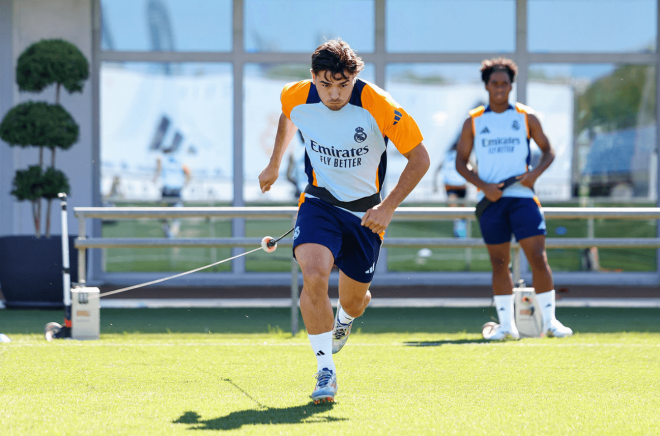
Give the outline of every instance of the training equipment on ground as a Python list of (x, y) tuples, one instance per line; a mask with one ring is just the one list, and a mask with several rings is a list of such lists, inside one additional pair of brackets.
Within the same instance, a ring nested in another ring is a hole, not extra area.
[(0, 343), (7, 343), (11, 342), (11, 339), (4, 334), (0, 334)]
[(261, 244), (262, 249), (268, 253), (270, 253), (274, 252), (277, 248), (277, 243), (274, 238), (270, 237), (271, 236), (267, 236), (262, 239)]
[(47, 341), (51, 341), (52, 339), (71, 338), (71, 299), (70, 290), (71, 286), (69, 266), (69, 254), (67, 212), (67, 195), (64, 193), (59, 193), (58, 196), (61, 201), (62, 249), (63, 299), (65, 312), (63, 326), (54, 322), (47, 323), (44, 329), (44, 336)]
[(318, 371), (316, 375), (317, 382), (314, 390), (311, 396), (314, 404), (329, 403), (333, 403), (338, 389), (337, 378), (335, 372), (324, 367), (322, 370)]
[(335, 320), (333, 325), (332, 336), (333, 343), (332, 344), (332, 353), (335, 354), (339, 352), (343, 347), (347, 341), (349, 334), (350, 334), (353, 321), (347, 324), (343, 324), (339, 322), (339, 315), (341, 308), (339, 300), (338, 300)]
[(482, 336), (488, 340), (500, 340), (505, 338), (516, 339), (520, 337), (544, 337), (542, 313), (536, 295), (534, 288), (526, 287), (524, 280), (520, 280), (517, 284), (517, 287), (513, 289), (514, 297), (514, 304), (515, 324), (511, 330), (515, 330), (515, 332), (504, 332), (496, 322), (488, 322), (482, 326)]
[(67, 338), (80, 340), (99, 339), (100, 323), (99, 288), (85, 288), (84, 283), (84, 278), (80, 278), (80, 284), (71, 289), (69, 265), (69, 253), (66, 193), (61, 193), (57, 195), (61, 201), (62, 243), (63, 289), (63, 298), (65, 309), (64, 326), (52, 321), (45, 325), (44, 334), (46, 340)]
[(514, 301), (515, 323), (521, 337), (541, 337), (543, 334), (543, 325), (542, 312), (538, 302), (534, 288), (525, 286), (524, 280), (519, 280), (518, 287), (514, 288)]

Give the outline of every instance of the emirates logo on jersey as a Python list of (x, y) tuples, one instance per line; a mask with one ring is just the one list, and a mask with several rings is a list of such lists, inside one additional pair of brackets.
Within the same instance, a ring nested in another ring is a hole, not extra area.
[(367, 139), (367, 135), (362, 127), (358, 127), (354, 130), (356, 130), (356, 132), (354, 136), (354, 140), (359, 143), (363, 142)]

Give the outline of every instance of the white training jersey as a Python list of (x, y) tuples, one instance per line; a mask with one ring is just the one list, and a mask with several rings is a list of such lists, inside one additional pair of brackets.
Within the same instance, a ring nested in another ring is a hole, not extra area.
[(163, 182), (163, 187), (171, 189), (182, 189), (185, 183), (185, 175), (182, 163), (172, 155), (165, 155), (162, 160), (161, 174)]
[(420, 143), (423, 138), (415, 121), (385, 91), (370, 83), (357, 78), (349, 104), (337, 111), (332, 111), (322, 103), (315, 85), (309, 80), (286, 84), (281, 94), (282, 110), (301, 132), (305, 143), (305, 171), (309, 184), (327, 189), (338, 201), (348, 202), (380, 193), (385, 176), (387, 161), (386, 147), (390, 138), (400, 153), (407, 153)]
[(455, 148), (451, 149), (446, 153), (444, 162), (442, 168), (443, 177), (443, 181), (445, 185), (456, 186), (465, 186), (467, 183), (466, 179), (457, 172), (456, 167), (456, 163), (457, 151)]
[[(473, 151), (476, 155), (478, 176), (482, 181), (489, 183), (499, 183), (511, 177), (521, 175), (528, 171), (531, 157), (530, 146), (530, 133), (527, 115), (534, 112), (528, 107), (516, 102), (515, 106), (510, 105), (508, 109), (501, 113), (495, 113), (490, 108), (481, 106), (470, 111), (474, 138)], [(503, 197), (534, 198), (533, 190), (518, 183), (516, 183), (504, 190)], [(484, 194), (480, 191), (477, 199), (483, 198)]]

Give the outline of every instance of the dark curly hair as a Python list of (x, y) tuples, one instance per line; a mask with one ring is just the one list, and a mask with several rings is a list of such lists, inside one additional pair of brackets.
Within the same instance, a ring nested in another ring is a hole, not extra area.
[(364, 68), (364, 63), (361, 58), (357, 56), (347, 43), (339, 38), (327, 41), (318, 47), (312, 55), (312, 70), (316, 76), (322, 71), (329, 72), (334, 80), (348, 79), (348, 76), (361, 72)]
[(487, 84), (493, 72), (500, 71), (505, 71), (509, 76), (511, 83), (513, 83), (515, 79), (518, 69), (517, 65), (512, 60), (502, 57), (493, 59), (484, 60), (481, 65), (481, 69), (480, 69), (483, 82)]

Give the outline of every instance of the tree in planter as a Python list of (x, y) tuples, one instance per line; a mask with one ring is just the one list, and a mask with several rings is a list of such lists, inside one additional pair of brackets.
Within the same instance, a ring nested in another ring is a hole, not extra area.
[[(18, 59), (16, 72), (17, 82), (21, 91), (40, 92), (50, 85), (55, 84), (55, 104), (31, 101), (20, 104), (9, 111), (0, 124), (0, 138), (11, 145), (24, 147), (33, 146), (39, 147), (39, 165), (31, 166), (28, 170), (18, 171), (14, 180), (12, 194), (20, 201), (27, 200), (32, 202), (33, 215), (36, 236), (41, 237), (41, 199), (45, 198), (47, 202), (46, 223), (46, 236), (50, 237), (50, 227), (51, 203), (59, 192), (69, 193), (70, 188), (66, 175), (55, 168), (56, 148), (68, 149), (78, 140), (79, 128), (72, 116), (60, 105), (60, 91), (63, 86), (69, 93), (82, 92), (84, 81), (89, 77), (89, 68), (87, 60), (76, 46), (63, 40), (41, 40), (27, 48)], [(44, 148), (51, 149), (51, 164), (45, 171)]]

